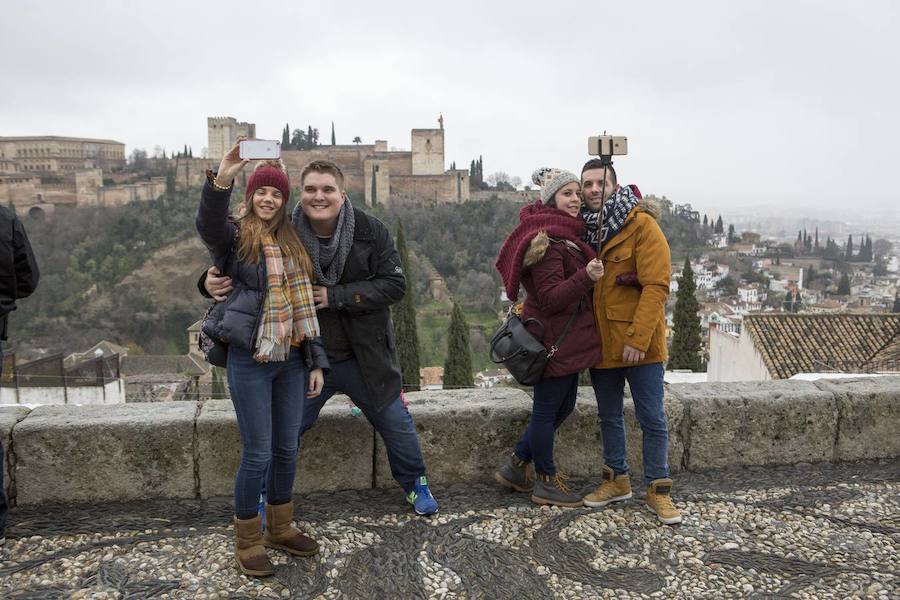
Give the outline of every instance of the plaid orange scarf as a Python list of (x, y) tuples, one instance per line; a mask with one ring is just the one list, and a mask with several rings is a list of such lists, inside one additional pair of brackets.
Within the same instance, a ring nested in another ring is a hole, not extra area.
[(286, 360), (290, 350), (292, 340), (301, 341), (307, 337), (315, 337), (321, 335), (314, 305), (312, 287), (308, 274), (298, 268), (291, 259), (285, 261), (280, 247), (269, 234), (263, 238), (262, 246), (267, 272), (267, 292), (263, 309), (263, 314), (257, 336), (255, 359), (260, 362), (281, 361)]

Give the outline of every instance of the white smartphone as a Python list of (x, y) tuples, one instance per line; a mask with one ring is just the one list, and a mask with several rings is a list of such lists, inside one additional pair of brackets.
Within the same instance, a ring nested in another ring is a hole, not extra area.
[(241, 159), (249, 159), (253, 160), (260, 159), (276, 159), (280, 158), (280, 142), (272, 140), (245, 140), (240, 142), (239, 147), (239, 155)]

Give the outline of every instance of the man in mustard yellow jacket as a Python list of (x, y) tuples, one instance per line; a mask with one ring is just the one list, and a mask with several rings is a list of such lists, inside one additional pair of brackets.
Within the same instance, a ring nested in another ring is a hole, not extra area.
[(626, 450), (623, 407), (624, 383), (628, 382), (643, 435), (643, 474), (648, 508), (665, 524), (681, 523), (681, 516), (670, 497), (672, 484), (667, 460), (668, 446), (668, 426), (663, 404), (664, 363), (667, 359), (665, 306), (669, 291), (671, 263), (668, 243), (657, 222), (658, 207), (642, 200), (636, 186), (619, 186), (613, 166), (593, 158), (585, 164), (581, 176), (584, 204), (582, 215), (587, 227), (586, 240), (599, 250), (598, 255), (605, 265), (605, 272), (594, 288), (594, 311), (602, 346), (602, 360), (590, 373), (597, 400), (603, 446), (603, 481), (597, 489), (583, 498), (586, 506), (599, 507), (632, 497)]

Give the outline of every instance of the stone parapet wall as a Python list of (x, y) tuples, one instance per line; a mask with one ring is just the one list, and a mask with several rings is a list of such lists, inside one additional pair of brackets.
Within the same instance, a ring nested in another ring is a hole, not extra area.
[[(188, 498), (230, 495), (240, 455), (239, 439), (233, 407), (226, 401), (87, 406), (0, 407), (0, 437), (7, 451), (5, 482), (11, 499), (19, 504), (129, 500), (147, 498)], [(668, 385), (665, 403), (669, 421), (671, 472), (712, 468), (865, 460), (900, 456), (900, 376), (861, 379), (690, 384)], [(531, 402), (527, 393), (510, 387), (472, 390), (420, 392), (408, 395), (432, 482), (441, 485), (490, 480), (494, 468), (510, 451), (528, 421)], [(332, 398), (301, 444), (295, 492), (394, 486), (382, 442), (362, 415), (352, 415), (346, 397)], [(602, 461), (594, 395), (590, 388), (581, 388), (575, 411), (559, 431), (555, 460), (562, 471), (578, 476), (597, 477)], [(626, 396), (624, 407), (628, 440), (628, 461), (636, 476), (641, 472), (641, 437), (631, 398)]]

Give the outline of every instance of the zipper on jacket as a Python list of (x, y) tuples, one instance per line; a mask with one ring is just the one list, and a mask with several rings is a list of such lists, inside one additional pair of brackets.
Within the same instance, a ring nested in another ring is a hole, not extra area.
[(255, 348), (255, 345), (258, 337), (259, 325), (263, 315), (265, 305), (266, 297), (268, 293), (267, 278), (267, 270), (264, 260), (262, 264), (263, 276), (263, 281), (266, 285), (263, 289), (263, 298), (259, 308), (252, 335), (250, 349), (252, 353)]

